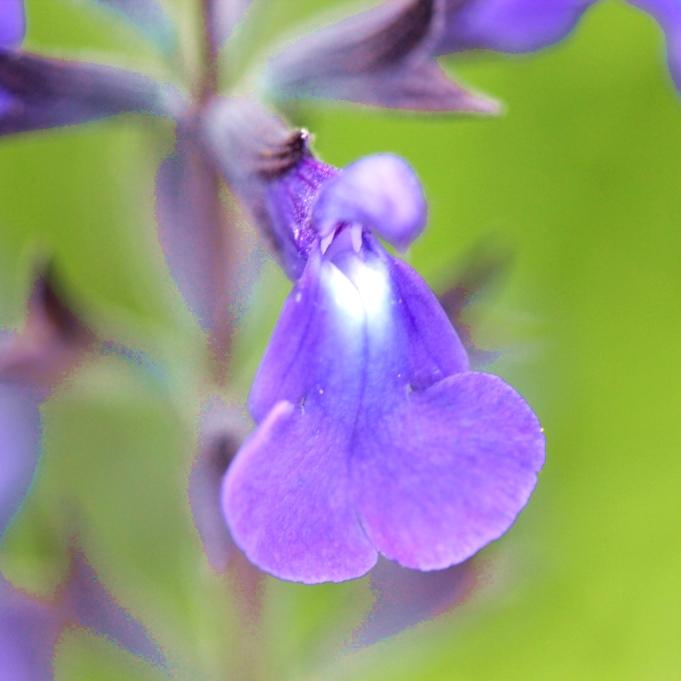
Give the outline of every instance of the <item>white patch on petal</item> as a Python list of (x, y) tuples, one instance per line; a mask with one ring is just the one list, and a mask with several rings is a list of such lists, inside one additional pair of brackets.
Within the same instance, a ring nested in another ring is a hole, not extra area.
[(329, 263), (324, 265), (324, 271), (325, 283), (330, 287), (333, 299), (337, 306), (340, 312), (347, 316), (348, 320), (357, 323), (364, 323), (364, 306), (357, 287), (351, 282), (349, 278), (334, 265)]
[(381, 320), (386, 317), (390, 307), (390, 285), (387, 271), (382, 267), (375, 267), (367, 264), (359, 258), (353, 258), (347, 275), (356, 287), (367, 315), (373, 320)]

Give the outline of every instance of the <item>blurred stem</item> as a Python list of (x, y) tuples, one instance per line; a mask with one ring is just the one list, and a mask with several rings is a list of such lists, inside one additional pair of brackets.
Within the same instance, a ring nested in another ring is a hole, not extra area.
[(235, 554), (230, 562), (227, 575), (227, 582), (241, 633), (238, 650), (233, 663), (230, 677), (236, 681), (259, 681), (266, 678), (266, 668), (267, 658), (264, 649), (262, 625), (264, 576), (235, 546)]
[[(204, 186), (202, 193), (206, 200), (206, 208), (209, 224), (215, 225), (215, 241), (212, 271), (205, 275), (214, 277), (215, 292), (209, 336), (209, 373), (211, 382), (217, 386), (224, 386), (227, 380), (232, 335), (233, 331), (230, 304), (234, 292), (232, 273), (235, 269), (235, 263), (230, 260), (233, 253), (230, 221), (220, 198), (222, 180), (214, 165), (197, 149), (198, 162), (201, 166), (200, 174)], [(218, 59), (219, 51), (216, 29), (215, 0), (199, 0), (201, 13), (200, 48), (200, 73), (197, 97), (197, 120), (201, 115), (202, 111), (218, 93), (219, 79)]]
[(202, 34), (200, 43), (202, 47), (202, 69), (200, 86), (199, 101), (204, 103), (216, 95), (218, 90), (218, 64), (219, 48), (216, 31), (215, 0), (200, 0), (202, 20), (201, 24)]

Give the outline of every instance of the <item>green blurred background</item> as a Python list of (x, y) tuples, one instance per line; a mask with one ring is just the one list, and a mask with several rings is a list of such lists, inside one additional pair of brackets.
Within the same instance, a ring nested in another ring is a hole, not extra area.
[[(500, 118), (462, 120), (320, 106), (297, 112), (316, 137), (316, 149), (327, 162), (341, 166), (369, 152), (392, 151), (406, 157), (421, 175), (431, 206), (430, 227), (408, 257), (436, 289), (446, 285), (481, 242), (513, 253), (511, 273), (471, 313), (480, 343), (503, 350), (493, 369), (521, 391), (540, 414), (548, 439), (547, 463), (531, 503), (508, 535), (483, 552), (487, 575), (466, 603), (444, 616), (363, 651), (337, 652), (370, 603), (366, 580), (337, 586), (306, 587), (268, 580), (258, 658), (271, 679), (487, 681), (541, 679), (663, 681), (681, 678), (681, 553), (679, 529), (681, 518), (681, 373), (674, 359), (681, 342), (681, 200), (681, 104), (665, 68), (661, 33), (648, 17), (622, 2), (604, 2), (588, 12), (575, 34), (557, 47), (529, 57), (446, 60), (447, 68), (467, 83), (504, 101), (508, 110)], [(160, 358), (169, 373), (162, 379), (112, 357), (85, 367), (46, 407), (44, 458), (32, 495), (0, 548), (0, 567), (17, 585), (47, 595), (62, 579), (68, 560), (65, 538), (77, 516), (86, 555), (111, 593), (181, 659), (189, 678), (220, 677), (223, 661), (240, 655), (242, 624), (225, 579), (209, 571), (190, 517), (185, 482), (194, 451), (194, 425), (203, 392), (197, 380), (202, 348), (201, 334), (174, 287), (155, 236), (152, 183), (157, 164), (172, 148), (172, 128), (154, 121), (122, 118), (98, 124), (0, 141), (0, 327), (20, 325), (29, 284), (32, 252), (52, 252), (68, 292), (105, 335)], [(160, 58), (131, 29), (77, 0), (28, 0), (30, 49), (111, 60), (164, 74)], [(59, 643), (57, 679), (157, 679), (160, 674), (91, 635), (72, 631)], [(253, 294), (238, 337), (234, 396), (243, 399), (287, 286), (271, 262)], [(238, 38), (236, 64), (327, 4), (304, 0), (261, 1)], [(192, 2), (177, 0), (173, 9), (187, 21)]]

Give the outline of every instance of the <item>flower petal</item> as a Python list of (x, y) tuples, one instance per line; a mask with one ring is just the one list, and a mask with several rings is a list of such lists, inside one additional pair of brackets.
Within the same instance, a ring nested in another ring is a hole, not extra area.
[(464, 348), (436, 298), (413, 269), (388, 255), (380, 245), (365, 239), (365, 249), (372, 249), (365, 260), (353, 253), (335, 263), (320, 260), (319, 253), (312, 255), (303, 275), (287, 300), (253, 384), (249, 404), (252, 415), (260, 421), (279, 400), (328, 403), (336, 418), (353, 422), (361, 398), (366, 409), (381, 409), (409, 388), (424, 389), (448, 375), (467, 370), (468, 362)]
[[(331, 263), (323, 263), (318, 253), (312, 256), (302, 276), (288, 298), (257, 373), (249, 398), (250, 410), (256, 421), (261, 421), (277, 403), (283, 400), (296, 404), (312, 400), (326, 405), (326, 409), (341, 423), (354, 419), (354, 406), (359, 399), (365, 359), (363, 344), (364, 315), (357, 291), (346, 277)], [(344, 414), (344, 405), (349, 405), (350, 411)]]
[(241, 451), (226, 476), (223, 491), (223, 508), (234, 539), (252, 562), (279, 578), (308, 583), (345, 580), (363, 575), (374, 565), (377, 555), (359, 523), (353, 507), (347, 474), (347, 453), (349, 433), (332, 415), (315, 405), (310, 410), (281, 401), (273, 409)]
[(411, 110), (495, 113), (498, 109), (496, 103), (468, 91), (450, 80), (433, 59), (433, 48), (440, 29), (442, 4), (440, 0), (402, 0), (398, 2), (386, 2), (376, 7), (307, 36), (282, 51), (271, 60), (266, 80), (276, 94), (284, 98), (315, 98), (348, 101), (365, 104)]
[(23, 0), (3, 0), (0, 3), (0, 47), (16, 47), (22, 42), (25, 31), (25, 13)]
[(676, 0), (629, 0), (629, 2), (650, 14), (660, 25), (665, 34), (667, 47), (667, 58), (670, 71), (676, 87), (681, 91), (681, 4)]
[(391, 413), (386, 413), (380, 422), (366, 420), (358, 426), (351, 468), (362, 523), (372, 542), (384, 555), (407, 567), (427, 570), (444, 568), (461, 562), (504, 533), (525, 505), (536, 483), (536, 475), (544, 461), (544, 436), (535, 415), (518, 394), (497, 377), (472, 372), (449, 377), (422, 393), (414, 393)]
[(162, 5), (156, 0), (93, 0), (103, 7), (114, 12), (140, 30), (163, 49), (170, 49), (175, 43), (176, 37), (173, 25)]
[(0, 86), (5, 102), (0, 109), (0, 135), (13, 134), (37, 129), (71, 125), (127, 112), (135, 112), (161, 116), (173, 116), (179, 114), (180, 104), (177, 94), (170, 88), (140, 74), (112, 67), (80, 62), (52, 59), (30, 54), (0, 50)]
[(439, 54), (474, 49), (486, 49), (512, 53), (531, 52), (553, 44), (566, 36), (574, 27), (583, 13), (596, 0), (469, 0), (462, 2), (458, 0), (447, 0), (444, 29), (435, 51)]
[(427, 207), (421, 184), (411, 167), (402, 159), (391, 154), (377, 154), (357, 161), (340, 172), (338, 176), (325, 183), (320, 192), (313, 213), (313, 221), (322, 238), (332, 233), (339, 222), (357, 223), (370, 228), (395, 246), (404, 249), (424, 230), (427, 217)]
[(0, 383), (0, 536), (2, 535), (25, 497), (33, 479), (40, 454), (41, 422), (39, 408), (39, 401), (32, 391), (22, 387)]

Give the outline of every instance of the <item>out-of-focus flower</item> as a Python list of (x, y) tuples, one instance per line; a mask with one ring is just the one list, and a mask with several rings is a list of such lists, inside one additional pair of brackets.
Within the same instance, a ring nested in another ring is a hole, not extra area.
[(316, 160), (304, 146), (290, 155), (291, 167), (260, 183), (266, 198), (258, 197), (257, 210), (266, 209), (278, 235), (290, 231), (288, 252), (279, 251), (290, 273), (303, 269), (283, 311), (251, 391), (250, 410), (259, 425), (226, 474), (223, 496), (225, 515), (236, 541), (255, 564), (281, 578), (306, 582), (337, 581), (361, 576), (375, 564), (379, 552), (407, 567), (425, 570), (444, 568), (462, 561), (507, 530), (530, 496), (543, 460), (544, 440), (537, 419), (522, 399), (497, 377), (469, 371), (466, 352), (434, 295), (410, 267), (386, 253), (377, 236), (405, 248), (425, 226), (426, 206), (419, 183), (406, 163), (389, 154), (369, 157), (340, 172)]
[(0, 384), (0, 538), (4, 532), (24, 498), (30, 486), (39, 456), (41, 432), (39, 405), (39, 399), (35, 392), (28, 387)]
[(575, 26), (583, 13), (596, 0), (446, 0), (443, 4), (444, 24), (436, 48), (436, 54), (442, 54), (479, 49), (513, 53), (532, 52), (550, 45), (564, 38)]
[(22, 331), (16, 334), (5, 334), (0, 340), (0, 535), (2, 534), (22, 501), (30, 485), (39, 458), (41, 425), (39, 408), (41, 403), (87, 356), (95, 341), (95, 336), (65, 301), (56, 284), (51, 269), (46, 269), (37, 277), (29, 303), (27, 319)]
[(241, 410), (228, 406), (221, 398), (213, 397), (206, 402), (202, 411), (199, 438), (199, 445), (191, 470), (189, 486), (189, 499), (195, 525), (202, 541), (207, 558), (213, 569), (219, 572), (225, 571), (234, 552), (234, 546), (229, 533), (226, 529), (221, 508), (221, 491), (222, 481), (227, 470), (248, 432), (247, 416)]
[(675, 0), (628, 0), (631, 4), (648, 13), (657, 21), (664, 33), (666, 40), (667, 60), (671, 75), (678, 90), (681, 91), (681, 4)]
[(18, 590), (0, 575), (0, 679), (11, 681), (47, 681), (53, 677), (53, 659), (57, 642), (65, 628), (82, 628), (106, 639), (158, 668), (168, 670), (170, 665), (165, 655), (143, 626), (119, 605), (104, 588), (83, 556), (75, 551), (68, 577), (51, 599), (36, 599)]
[(61, 618), (48, 604), (35, 600), (16, 590), (0, 576), (0, 678), (9, 681), (47, 681), (52, 678), (52, 663), (53, 651), (61, 629)]
[(495, 102), (471, 92), (448, 78), (435, 59), (435, 51), (444, 27), (444, 4), (435, 0), (399, 0), (387, 2), (301, 39), (272, 58), (265, 80), (276, 96), (282, 97), (342, 100), (390, 108), (431, 111), (449, 111), (475, 113), (495, 113), (498, 108)]
[(25, 21), (23, 0), (4, 0), (0, 5), (0, 47), (14, 47), (22, 42), (25, 30)]
[(407, 569), (387, 560), (380, 560), (370, 573), (371, 588), (375, 596), (375, 601), (365, 621), (355, 634), (352, 644), (356, 646), (367, 646), (442, 614), (464, 601), (477, 583), (477, 568), (473, 559), (443, 570), (424, 572)]

